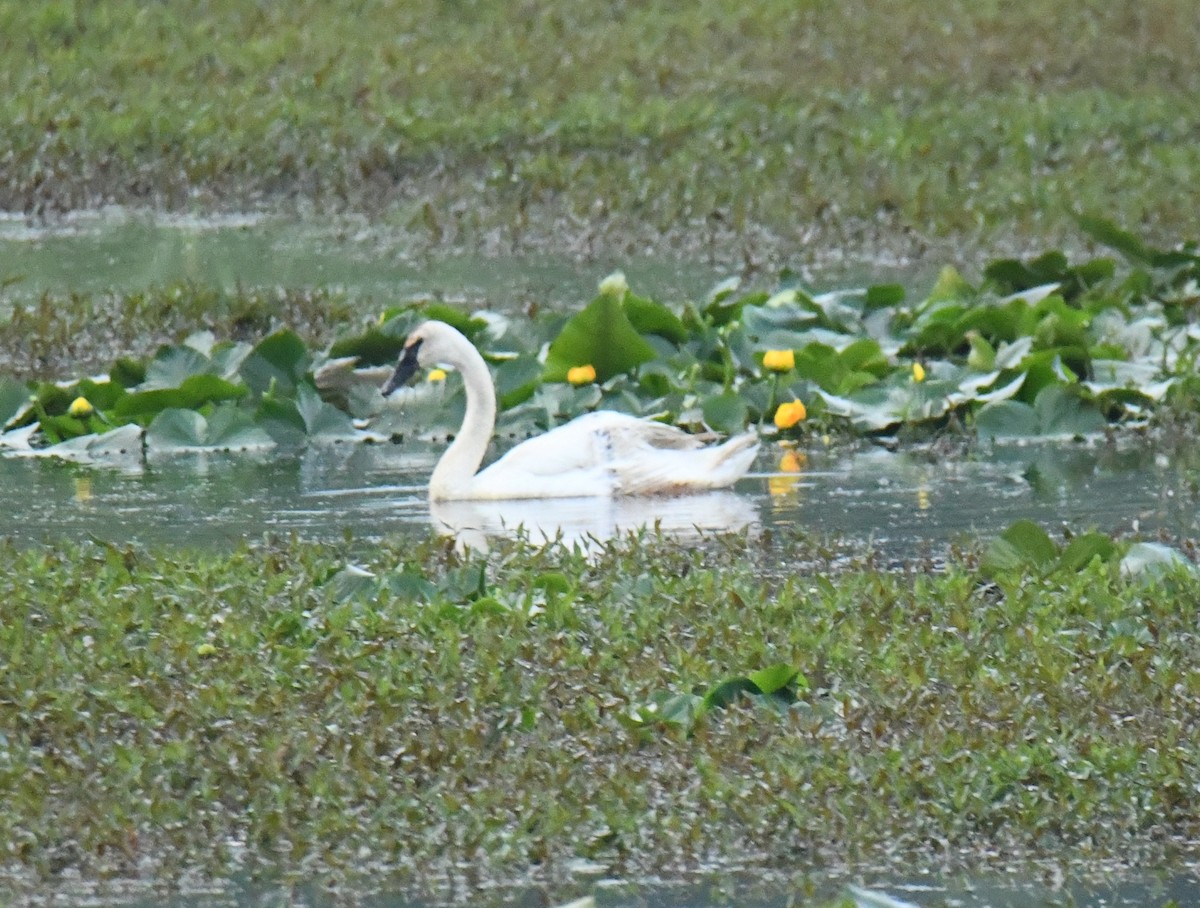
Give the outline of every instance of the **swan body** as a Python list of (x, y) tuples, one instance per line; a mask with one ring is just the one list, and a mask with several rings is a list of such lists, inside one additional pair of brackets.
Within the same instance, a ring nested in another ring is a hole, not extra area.
[(443, 364), (460, 371), (466, 391), (466, 410), (461, 428), (436, 465), (429, 481), (429, 496), (435, 500), (492, 500), (673, 494), (726, 487), (746, 473), (758, 450), (757, 437), (750, 432), (712, 446), (676, 427), (612, 411), (595, 411), (519, 444), (482, 471), (478, 471), (493, 433), (496, 415), (495, 393), (489, 369), (474, 345), (456, 329), (440, 321), (426, 321), (410, 334), (395, 370), (381, 390), (385, 397), (403, 384), (422, 366)]

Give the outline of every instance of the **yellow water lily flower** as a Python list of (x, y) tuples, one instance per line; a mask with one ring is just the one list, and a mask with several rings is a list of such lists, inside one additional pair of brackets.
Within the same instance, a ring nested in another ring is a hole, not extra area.
[(94, 407), (85, 397), (79, 396), (69, 405), (68, 414), (73, 417), (84, 418), (90, 415), (94, 412)]
[(774, 422), (778, 429), (785, 430), (791, 428), (806, 418), (807, 414), (805, 405), (798, 400), (780, 404), (774, 415)]
[(447, 374), (445, 370), (438, 368), (433, 368), (428, 374), (428, 382), (440, 382), (445, 381)]
[(790, 349), (783, 350), (769, 350), (764, 353), (763, 362), (763, 367), (771, 371), (784, 372), (793, 369), (795, 365), (794, 351)]
[(567, 381), (573, 385), (577, 386), (591, 383), (596, 380), (596, 371), (593, 365), (588, 364), (568, 369), (567, 376)]
[(926, 371), (921, 363), (917, 362), (913, 362), (912, 371), (913, 380), (918, 383), (923, 382), (926, 377)]

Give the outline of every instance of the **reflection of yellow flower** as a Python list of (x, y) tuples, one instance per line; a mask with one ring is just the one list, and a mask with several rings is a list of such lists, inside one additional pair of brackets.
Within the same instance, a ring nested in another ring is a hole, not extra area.
[(788, 447), (784, 451), (778, 465), (779, 474), (768, 477), (767, 485), (769, 494), (773, 496), (780, 496), (785, 495), (794, 490), (800, 481), (800, 475), (807, 463), (807, 458), (805, 452), (798, 452)]
[(444, 369), (434, 368), (428, 374), (428, 382), (443, 382), (446, 378), (447, 374)]
[(84, 503), (92, 499), (93, 495), (91, 480), (89, 476), (80, 476), (75, 478), (74, 483), (75, 492), (74, 496), (77, 503)]
[(774, 415), (774, 424), (781, 430), (789, 429), (805, 419), (807, 414), (805, 405), (799, 399), (779, 405)]
[(596, 381), (596, 369), (589, 364), (568, 369), (566, 379), (573, 385), (583, 385)]
[(807, 464), (807, 457), (805, 452), (788, 449), (781, 458), (778, 466), (779, 472), (792, 473), (798, 473), (802, 471)]
[(792, 370), (795, 364), (794, 352), (789, 349), (784, 350), (769, 350), (764, 353), (763, 362), (763, 367), (771, 371), (782, 372)]
[(913, 380), (919, 383), (924, 381), (926, 377), (926, 372), (922, 364), (918, 362), (913, 362), (912, 371)]
[(73, 417), (82, 418), (89, 416), (94, 412), (94, 406), (84, 397), (79, 395), (70, 405), (68, 409), (68, 414)]

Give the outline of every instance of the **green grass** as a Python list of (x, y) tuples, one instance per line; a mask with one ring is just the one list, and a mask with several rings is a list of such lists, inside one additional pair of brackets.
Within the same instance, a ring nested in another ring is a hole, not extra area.
[(731, 255), (778, 240), (790, 251), (803, 241), (889, 247), (945, 238), (967, 243), (1039, 244), (1073, 236), (1069, 212), (1086, 208), (1162, 239), (1193, 231), (1200, 183), (1200, 75), (1192, 64), (1200, 25), (1188, 0), (1157, 0), (1134, 9), (1102, 3), (921, 3), (704, 2), (676, 7), (570, 3), (304, 2), (276, 8), (242, 0), (144, 5), (127, 0), (97, 5), (55, 0), (0, 8), (0, 116), (10, 151), (0, 160), (0, 207), (46, 212), (109, 201), (211, 209), (306, 201), (363, 210), (431, 234), (439, 242), (483, 242), (494, 235), (577, 249), (605, 243), (621, 249), (678, 241), (698, 248), (709, 241)]
[[(1200, 834), (1193, 724), (1200, 700), (1196, 623), (1200, 581), (1180, 574), (1147, 584), (1127, 581), (1101, 563), (1041, 579), (1014, 571), (983, 587), (972, 558), (958, 556), (944, 572), (881, 573), (865, 561), (834, 568), (834, 553), (808, 537), (777, 541), (772, 548), (735, 538), (688, 549), (645, 535), (610, 545), (593, 556), (518, 543), (503, 544), (487, 556), (459, 556), (440, 540), (369, 548), (268, 541), (225, 554), (76, 545), (2, 550), (8, 567), (0, 581), (0, 786), (0, 865), (13, 885), (51, 885), (64, 878), (224, 876), (239, 869), (334, 881), (426, 880), (465, 861), (481, 881), (520, 878), (532, 865), (553, 876), (578, 856), (633, 874), (724, 860), (766, 866), (896, 865), (906, 861), (1014, 864), (1029, 858), (1151, 866)], [(702, 716), (691, 731), (629, 719), (658, 695), (691, 692), (780, 662), (803, 672), (798, 703), (782, 713), (745, 699)], [(359, 562), (383, 579), (366, 592), (340, 568)]]

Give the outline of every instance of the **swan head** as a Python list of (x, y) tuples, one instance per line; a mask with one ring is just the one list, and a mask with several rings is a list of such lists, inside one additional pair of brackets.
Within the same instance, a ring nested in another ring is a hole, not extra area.
[(385, 398), (403, 385), (422, 367), (444, 363), (457, 366), (461, 363), (463, 345), (470, 347), (470, 343), (460, 332), (445, 323), (431, 320), (421, 324), (408, 335), (394, 372), (381, 389), (381, 393)]

